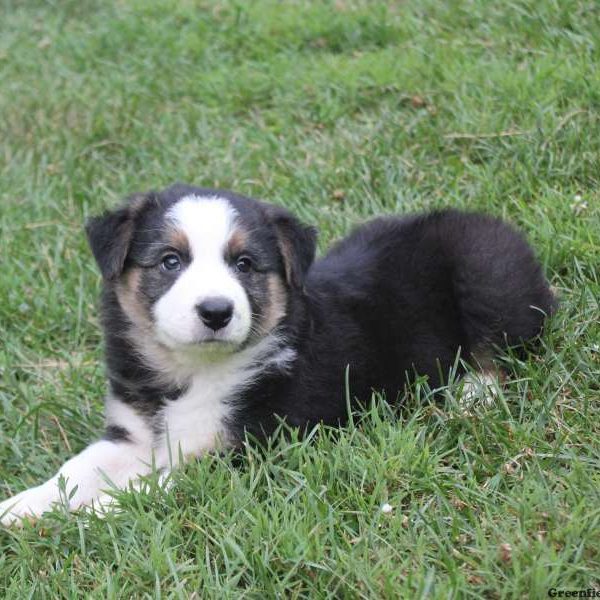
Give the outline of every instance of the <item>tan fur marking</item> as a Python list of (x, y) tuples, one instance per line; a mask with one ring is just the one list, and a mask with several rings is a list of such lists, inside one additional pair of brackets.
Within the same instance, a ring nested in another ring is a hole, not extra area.
[(290, 242), (284, 238), (283, 239), (280, 235), (278, 241), (284, 263), (284, 267), (286, 275), (286, 279), (289, 284), (292, 284), (292, 257), (293, 251)]
[(501, 367), (494, 359), (493, 353), (488, 348), (478, 349), (476, 348), (471, 354), (470, 360), (468, 361), (472, 366), (477, 368), (484, 376), (487, 375), (495, 377), (502, 382), (505, 380), (505, 373)]
[(228, 242), (227, 247), (227, 254), (233, 257), (237, 256), (243, 252), (246, 246), (248, 237), (247, 232), (242, 229), (236, 228), (233, 232)]
[(285, 288), (279, 276), (275, 274), (269, 274), (267, 279), (269, 303), (265, 310), (262, 324), (265, 333), (270, 332), (281, 320), (286, 315), (287, 295)]
[(138, 298), (138, 293), (142, 274), (141, 269), (133, 268), (123, 277), (116, 287), (116, 294), (122, 309), (133, 324), (139, 328), (148, 329), (151, 325), (150, 319), (146, 311)]
[(117, 298), (122, 309), (133, 325), (124, 333), (138, 352), (147, 359), (156, 371), (155, 376), (156, 380), (171, 383), (171, 379), (165, 373), (168, 365), (172, 365), (173, 361), (171, 354), (156, 341), (150, 317), (138, 298), (142, 270), (133, 268), (117, 283), (116, 290)]
[(166, 235), (166, 242), (172, 247), (181, 253), (189, 255), (190, 253), (190, 248), (189, 241), (185, 233), (180, 229), (176, 227), (172, 226), (167, 230)]

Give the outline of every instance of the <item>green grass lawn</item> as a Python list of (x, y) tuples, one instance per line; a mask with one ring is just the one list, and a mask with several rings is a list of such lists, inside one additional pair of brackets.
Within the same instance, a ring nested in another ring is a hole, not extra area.
[(102, 518), (56, 512), (21, 530), (0, 530), (0, 595), (9, 598), (99, 597), (213, 598), (546, 597), (549, 588), (572, 589), (600, 586), (600, 7), (595, 0), (488, 1), (482, 0), (331, 1), (39, 1), (0, 4), (0, 404), (0, 498), (47, 479), (65, 459), (101, 434), (104, 385), (98, 311), (99, 276), (83, 236), (83, 220), (130, 193), (179, 181), (227, 188), (287, 205), (320, 229), (320, 250), (369, 216), (450, 206), (484, 210), (504, 217), (526, 230), (563, 302), (537, 354), (524, 362), (506, 357), (514, 373), (494, 407), (461, 413), (451, 386), (444, 405), (433, 406), (419, 386), (402, 414), (393, 416), (381, 401), (362, 421), (336, 435), (326, 431), (294, 444), (276, 440), (265, 456), (250, 451), (240, 468), (230, 457), (207, 457), (178, 471), (168, 492), (151, 481), (145, 493), (122, 493), (123, 513)]

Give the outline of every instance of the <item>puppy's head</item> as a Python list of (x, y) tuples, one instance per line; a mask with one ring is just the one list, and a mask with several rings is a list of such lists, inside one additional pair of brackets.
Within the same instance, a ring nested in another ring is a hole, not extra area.
[(289, 294), (299, 292), (315, 253), (316, 231), (303, 225), (286, 210), (227, 192), (176, 185), (161, 192), (134, 196), (121, 208), (90, 220), (87, 226), (88, 240), (107, 286), (114, 288), (120, 307), (134, 328), (168, 349), (194, 352), (217, 349), (233, 352), (269, 334), (285, 317)]

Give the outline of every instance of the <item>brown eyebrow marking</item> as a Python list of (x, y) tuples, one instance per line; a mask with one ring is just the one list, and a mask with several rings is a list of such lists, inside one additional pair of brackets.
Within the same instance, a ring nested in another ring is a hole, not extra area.
[(191, 254), (191, 250), (188, 238), (184, 231), (174, 226), (169, 226), (167, 229), (165, 239), (166, 243), (171, 246), (182, 254), (189, 256)]
[(248, 235), (246, 231), (240, 228), (236, 228), (231, 235), (227, 244), (227, 248), (226, 250), (228, 255), (234, 257), (240, 254), (245, 249), (248, 239)]

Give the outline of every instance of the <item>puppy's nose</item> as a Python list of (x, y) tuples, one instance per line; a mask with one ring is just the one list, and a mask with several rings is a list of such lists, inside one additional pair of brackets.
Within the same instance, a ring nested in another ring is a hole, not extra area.
[(205, 325), (214, 331), (216, 331), (226, 326), (231, 320), (233, 313), (233, 302), (224, 297), (211, 297), (206, 299), (195, 307), (201, 319)]

